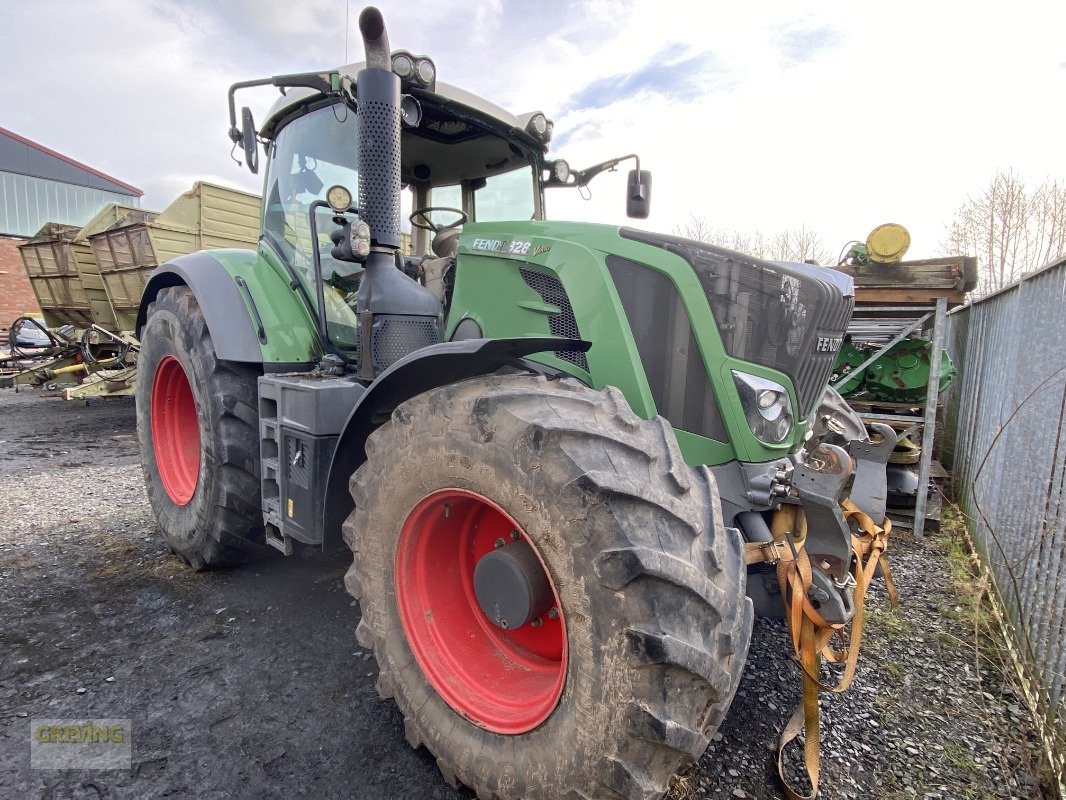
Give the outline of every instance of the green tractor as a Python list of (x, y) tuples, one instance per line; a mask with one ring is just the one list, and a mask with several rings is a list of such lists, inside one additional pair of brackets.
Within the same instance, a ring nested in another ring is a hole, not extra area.
[[(579, 171), (545, 157), (553, 126), (542, 112), (517, 116), (438, 79), (432, 59), (390, 49), (381, 14), (370, 7), (359, 17), (367, 61), (341, 69), (237, 83), (229, 90), (231, 138), (255, 173), (261, 142), (267, 157), (259, 251), (210, 250), (176, 258), (152, 274), (139, 309), (138, 432), (149, 499), (169, 546), (194, 569), (237, 564), (270, 552), (349, 545), (355, 557), (344, 583), (362, 607), (357, 637), (377, 658), (379, 692), (400, 706), (407, 741), (432, 751), (447, 781), (498, 798), (659, 798), (678, 769), (698, 758), (726, 713), (744, 668), (754, 611), (780, 615), (782, 594), (775, 565), (797, 542), (814, 564), (806, 592), (827, 620), (847, 622), (854, 609), (852, 532), (839, 506), (864, 469), (875, 477), (861, 499), (874, 519), (883, 519), (885, 450), (843, 411), (818, 412), (852, 309), (850, 279), (823, 268), (765, 262), (704, 244), (634, 229), (546, 220), (545, 191), (578, 188), (624, 158)], [(238, 126), (234, 92), (265, 84), (283, 91), (258, 130), (247, 107)], [(638, 164), (628, 177), (629, 216), (647, 217), (652, 179)], [(770, 529), (783, 506), (803, 509), (806, 538)], [(401, 206), (409, 203), (414, 257), (401, 252)]]

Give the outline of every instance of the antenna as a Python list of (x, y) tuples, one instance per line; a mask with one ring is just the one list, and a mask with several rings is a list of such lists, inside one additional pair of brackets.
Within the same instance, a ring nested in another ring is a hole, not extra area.
[(350, 0), (346, 0), (345, 36), (345, 45), (344, 64), (348, 65), (348, 46), (349, 22)]

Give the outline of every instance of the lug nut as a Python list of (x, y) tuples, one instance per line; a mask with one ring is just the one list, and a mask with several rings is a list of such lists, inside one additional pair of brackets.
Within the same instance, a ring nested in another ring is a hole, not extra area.
[(498, 538), (494, 543), (494, 548), (497, 549), (504, 547), (505, 543), (504, 538)]
[(530, 624), (532, 628), (538, 628), (542, 625), (542, 621), (540, 617), (537, 617), (531, 620)]
[(553, 620), (557, 620), (559, 617), (559, 611), (553, 607), (549, 609), (548, 614), (549, 619)]
[(515, 540), (519, 539), (520, 534), (517, 530), (513, 529), (512, 529), (509, 534), (511, 539)]

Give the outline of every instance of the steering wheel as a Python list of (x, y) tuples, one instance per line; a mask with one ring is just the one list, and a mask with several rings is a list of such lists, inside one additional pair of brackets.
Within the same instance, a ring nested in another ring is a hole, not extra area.
[[(468, 222), (468, 215), (462, 210), (449, 207), (431, 207), (415, 209), (408, 218), (413, 226), (437, 234), (443, 231), (457, 228)], [(448, 212), (458, 216), (458, 220), (446, 225), (438, 225), (431, 220), (428, 215), (433, 212)]]

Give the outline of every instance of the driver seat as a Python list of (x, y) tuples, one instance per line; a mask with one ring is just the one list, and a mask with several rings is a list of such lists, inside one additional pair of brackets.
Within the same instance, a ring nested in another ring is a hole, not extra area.
[(426, 257), (419, 266), (419, 271), (422, 284), (434, 294), (443, 304), (447, 304), (448, 287), (446, 282), (455, 265), (461, 228), (450, 228), (441, 231), (434, 236), (431, 246), (436, 258)]
[(445, 229), (436, 234), (433, 239), (431, 244), (431, 248), (438, 258), (453, 258), (457, 255), (458, 241), (460, 235), (462, 231), (461, 227)]

